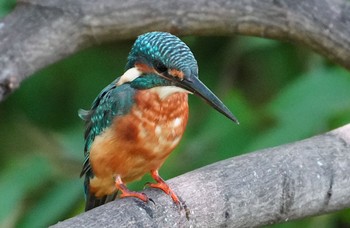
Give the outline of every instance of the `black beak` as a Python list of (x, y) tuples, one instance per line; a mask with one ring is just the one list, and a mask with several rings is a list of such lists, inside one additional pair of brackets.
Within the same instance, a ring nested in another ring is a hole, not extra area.
[(202, 98), (210, 105), (219, 112), (221, 113), (231, 120), (238, 124), (239, 124), (238, 120), (216, 95), (212, 92), (196, 77), (186, 77), (181, 81), (177, 81), (177, 85), (201, 97)]

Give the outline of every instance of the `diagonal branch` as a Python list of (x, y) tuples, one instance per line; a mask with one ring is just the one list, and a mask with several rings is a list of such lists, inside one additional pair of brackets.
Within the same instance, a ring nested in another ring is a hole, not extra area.
[(215, 0), (183, 0), (171, 1), (145, 0), (141, 2), (137, 0), (120, 1), (112, 0), (93, 1), (79, 0), (72, 1), (64, 0), (20, 0), (16, 9), (0, 22), (0, 101), (18, 87), (22, 80), (39, 70), (84, 48), (104, 42), (130, 39), (145, 31), (158, 30), (169, 31), (178, 35), (194, 34), (199, 35), (230, 35), (241, 34), (258, 36), (291, 41), (306, 45), (350, 70), (350, 3), (345, 0)]
[(148, 189), (144, 192), (156, 202), (147, 204), (131, 198), (112, 202), (52, 226), (55, 228), (78, 227), (168, 227), (174, 225), (181, 227), (217, 227), (221, 226), (236, 227), (254, 227), (307, 217), (314, 215), (322, 214), (350, 207), (350, 124), (331, 132), (305, 140), (240, 156), (219, 162), (185, 174), (170, 180), (169, 183), (173, 188), (185, 201), (190, 211), (189, 220), (187, 220), (184, 211), (180, 212), (172, 203), (171, 198), (158, 190)]

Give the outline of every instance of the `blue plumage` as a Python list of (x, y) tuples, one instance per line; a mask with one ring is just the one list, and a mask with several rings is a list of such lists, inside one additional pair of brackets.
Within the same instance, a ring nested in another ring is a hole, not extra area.
[(165, 66), (165, 68), (175, 68), (189, 74), (192, 73), (198, 77), (198, 67), (197, 62), (193, 54), (187, 45), (177, 37), (165, 32), (151, 32), (139, 36), (132, 48), (128, 57), (128, 62), (125, 69), (129, 69), (135, 66), (136, 61), (144, 63), (154, 67), (156, 70), (157, 64), (161, 64)]

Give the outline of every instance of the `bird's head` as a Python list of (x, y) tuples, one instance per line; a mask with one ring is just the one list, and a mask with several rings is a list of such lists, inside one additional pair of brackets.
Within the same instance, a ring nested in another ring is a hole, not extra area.
[(128, 62), (126, 66), (126, 71), (117, 84), (130, 83), (132, 87), (139, 89), (147, 89), (164, 86), (169, 87), (169, 91), (179, 92), (180, 91), (193, 93), (201, 97), (215, 109), (238, 124), (238, 122), (236, 118), (217, 96), (208, 89), (198, 78), (198, 66), (195, 58), (188, 46), (177, 37), (165, 32), (149, 32), (138, 37), (133, 46), (128, 57)]

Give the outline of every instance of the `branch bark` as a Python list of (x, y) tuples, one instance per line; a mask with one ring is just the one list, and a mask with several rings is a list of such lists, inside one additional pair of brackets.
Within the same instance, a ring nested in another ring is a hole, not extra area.
[(129, 198), (112, 202), (52, 226), (54, 228), (77, 227), (145, 227), (187, 227), (254, 227), (307, 217), (326, 213), (350, 207), (350, 124), (331, 132), (305, 140), (240, 156), (219, 162), (185, 174), (167, 181), (186, 203), (190, 211), (189, 220), (186, 219), (184, 210), (180, 211), (174, 206), (170, 197), (158, 190), (148, 189), (143, 191), (154, 200), (155, 204), (150, 203), (146, 204), (136, 199)]
[(308, 46), (319, 53), (333, 60), (346, 68), (350, 69), (350, 2), (343, 0), (217, 0), (186, 0), (168, 1), (146, 0), (141, 2), (137, 0), (120, 1), (112, 0), (95, 1), (77, 0), (73, 1), (63, 0), (19, 0), (18, 7), (0, 22), (0, 101), (17, 88), (24, 79), (40, 69), (80, 50), (87, 47), (105, 42), (129, 39), (147, 31), (156, 30), (169, 31), (178, 35), (232, 35), (241, 34), (258, 36), (291, 41)]

